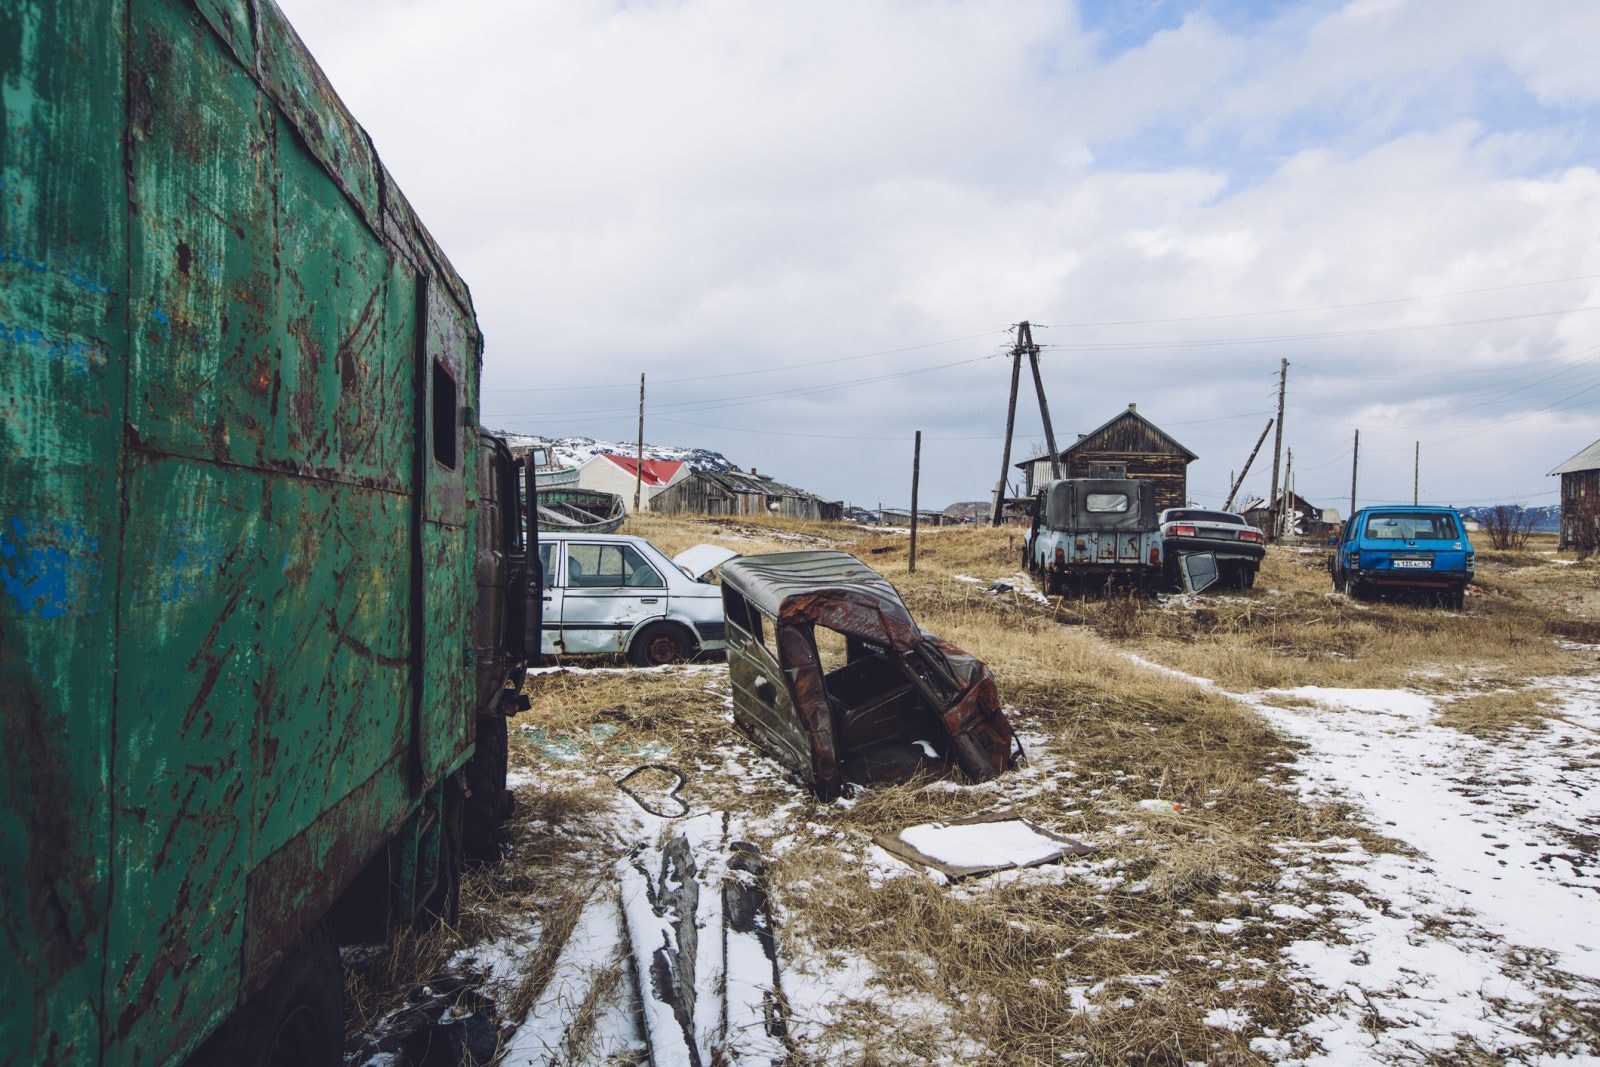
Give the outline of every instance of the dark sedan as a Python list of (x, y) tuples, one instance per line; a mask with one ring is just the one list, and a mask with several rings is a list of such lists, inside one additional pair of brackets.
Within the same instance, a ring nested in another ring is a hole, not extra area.
[(1159, 521), (1169, 582), (1181, 588), (1182, 559), (1186, 556), (1207, 553), (1214, 556), (1219, 584), (1231, 584), (1241, 588), (1251, 588), (1265, 551), (1265, 539), (1261, 530), (1250, 525), (1242, 516), (1228, 512), (1185, 508), (1171, 508), (1160, 512)]

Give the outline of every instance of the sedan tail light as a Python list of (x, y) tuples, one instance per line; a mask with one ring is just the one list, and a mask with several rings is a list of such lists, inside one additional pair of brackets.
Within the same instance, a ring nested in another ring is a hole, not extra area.
[(1176, 525), (1169, 528), (1169, 534), (1175, 536), (1197, 536), (1197, 528), (1191, 525)]
[(1243, 541), (1261, 542), (1262, 538), (1262, 534), (1258, 531), (1250, 529), (1240, 531), (1238, 535), (1239, 539)]

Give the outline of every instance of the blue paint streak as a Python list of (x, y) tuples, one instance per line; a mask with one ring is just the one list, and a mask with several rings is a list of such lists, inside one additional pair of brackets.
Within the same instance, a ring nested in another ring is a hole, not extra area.
[(37, 273), (52, 274), (65, 280), (87, 291), (100, 294), (108, 294), (112, 291), (97, 277), (68, 268), (63, 268), (32, 259), (16, 251), (0, 249), (0, 262), (12, 262)]
[(157, 308), (151, 312), (151, 318), (164, 325), (170, 325), (170, 319), (161, 309)]
[(49, 360), (60, 360), (73, 374), (86, 375), (90, 369), (92, 357), (100, 351), (99, 346), (76, 340), (64, 340), (47, 337), (42, 331), (29, 327), (8, 325), (0, 321), (0, 343), (9, 342), (20, 347), (27, 347), (39, 349)]
[(14, 516), (0, 529), (0, 589), (14, 600), (16, 614), (46, 619), (93, 614), (98, 610), (99, 588), (103, 565), (99, 555), (99, 542), (79, 520), (46, 517), (33, 519)]
[[(177, 543), (158, 548), (152, 561), (155, 571), (160, 575), (155, 588), (155, 598), (162, 603), (175, 603), (208, 593), (214, 586), (214, 579), (222, 560), (222, 548), (212, 541), (205, 530), (196, 530), (186, 525), (178, 525), (170, 531)], [(167, 556), (170, 551), (170, 559), (158, 558)]]

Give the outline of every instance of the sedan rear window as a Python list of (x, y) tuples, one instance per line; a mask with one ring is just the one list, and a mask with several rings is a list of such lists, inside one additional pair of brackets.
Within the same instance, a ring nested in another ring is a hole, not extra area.
[(1166, 512), (1166, 522), (1209, 522), (1247, 525), (1246, 521), (1239, 515), (1218, 511), (1183, 509)]
[(1089, 513), (1113, 513), (1126, 512), (1130, 506), (1130, 500), (1127, 495), (1118, 493), (1089, 493), (1086, 497), (1084, 506)]

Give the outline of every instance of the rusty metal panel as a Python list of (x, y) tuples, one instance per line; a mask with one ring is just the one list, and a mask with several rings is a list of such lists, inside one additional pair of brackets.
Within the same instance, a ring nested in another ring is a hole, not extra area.
[(256, 52), (252, 17), (248, 0), (193, 0), (194, 4), (215, 32), (232, 52), (240, 66), (247, 70), (254, 70)]
[(100, 944), (108, 906), (109, 841), (108, 748), (98, 740), (109, 735), (118, 554), (116, 531), (125, 377), (118, 354), (125, 349), (125, 245), (120, 214), (104, 210), (123, 196), (122, 141), (124, 78), (121, 4), (103, 3), (86, 19), (84, 5), (51, 0), (11, 0), (0, 7), (0, 237), (0, 737), (0, 1046), (0, 1065), (93, 1061), (100, 1045)]
[(457, 765), (475, 736), (475, 716), (468, 679), (473, 676), (470, 592), (473, 588), (471, 531), (425, 522), (423, 530), (423, 571), (430, 576), (426, 607), (422, 720), (422, 770), (427, 780)]
[(259, 51), (257, 68), (264, 90), (292, 122), (294, 130), (374, 233), (381, 232), (377, 160), (365, 133), (336, 96), (329, 81), (279, 9), (271, 0), (259, 0), (255, 5), (259, 19)]
[[(427, 422), (430, 457), (427, 466), (425, 516), (429, 521), (455, 525), (465, 525), (468, 484), (473, 482), (476, 430), (461, 416), (476, 409), (478, 350), (476, 329), (469, 319), (465, 319), (444, 285), (432, 284), (427, 287), (426, 328), (426, 355), (429, 366), (424, 369), (430, 417)], [(432, 413), (452, 411), (453, 443), (436, 440), (442, 421)], [(454, 457), (453, 468), (439, 458), (446, 453)], [(453, 398), (445, 388), (453, 389)]]
[(113, 1061), (156, 1060), (179, 1053), (202, 1026), (232, 1007), (243, 926), (242, 909), (250, 798), (244, 775), (260, 675), (262, 493), (260, 476), (253, 471), (140, 454), (131, 458), (122, 581), (112, 788), (114, 808), (113, 905), (107, 948), (106, 1017), (108, 1054)]
[(270, 490), (270, 522), (264, 555), (269, 564), (262, 639), (264, 674), (251, 776), (256, 824), (253, 863), (278, 849), (403, 748), (407, 738), (410, 677), (405, 626), (410, 592), (402, 577), (409, 569), (408, 501), (401, 497), (304, 478), (274, 477)]
[(138, 2), (129, 53), (135, 73), (130, 84), (130, 238), (132, 375), (130, 421), (143, 448), (251, 466), (261, 462), (276, 389), (270, 309), (277, 303), (278, 285), (274, 263), (273, 155), (257, 86), (223, 45), (207, 32), (198, 13), (173, 2)]
[(268, 459), (310, 475), (400, 488), (405, 472), (389, 465), (379, 442), (392, 432), (379, 420), (401, 382), (387, 382), (378, 395), (380, 411), (363, 409), (373, 382), (400, 369), (394, 353), (384, 354), (384, 281), (388, 272), (388, 257), (372, 232), (350, 220), (348, 203), (329, 182), (319, 162), (307, 154), (280, 114), (276, 123), (278, 260), (281, 266), (275, 340), (281, 362), (273, 399), (274, 424)]

